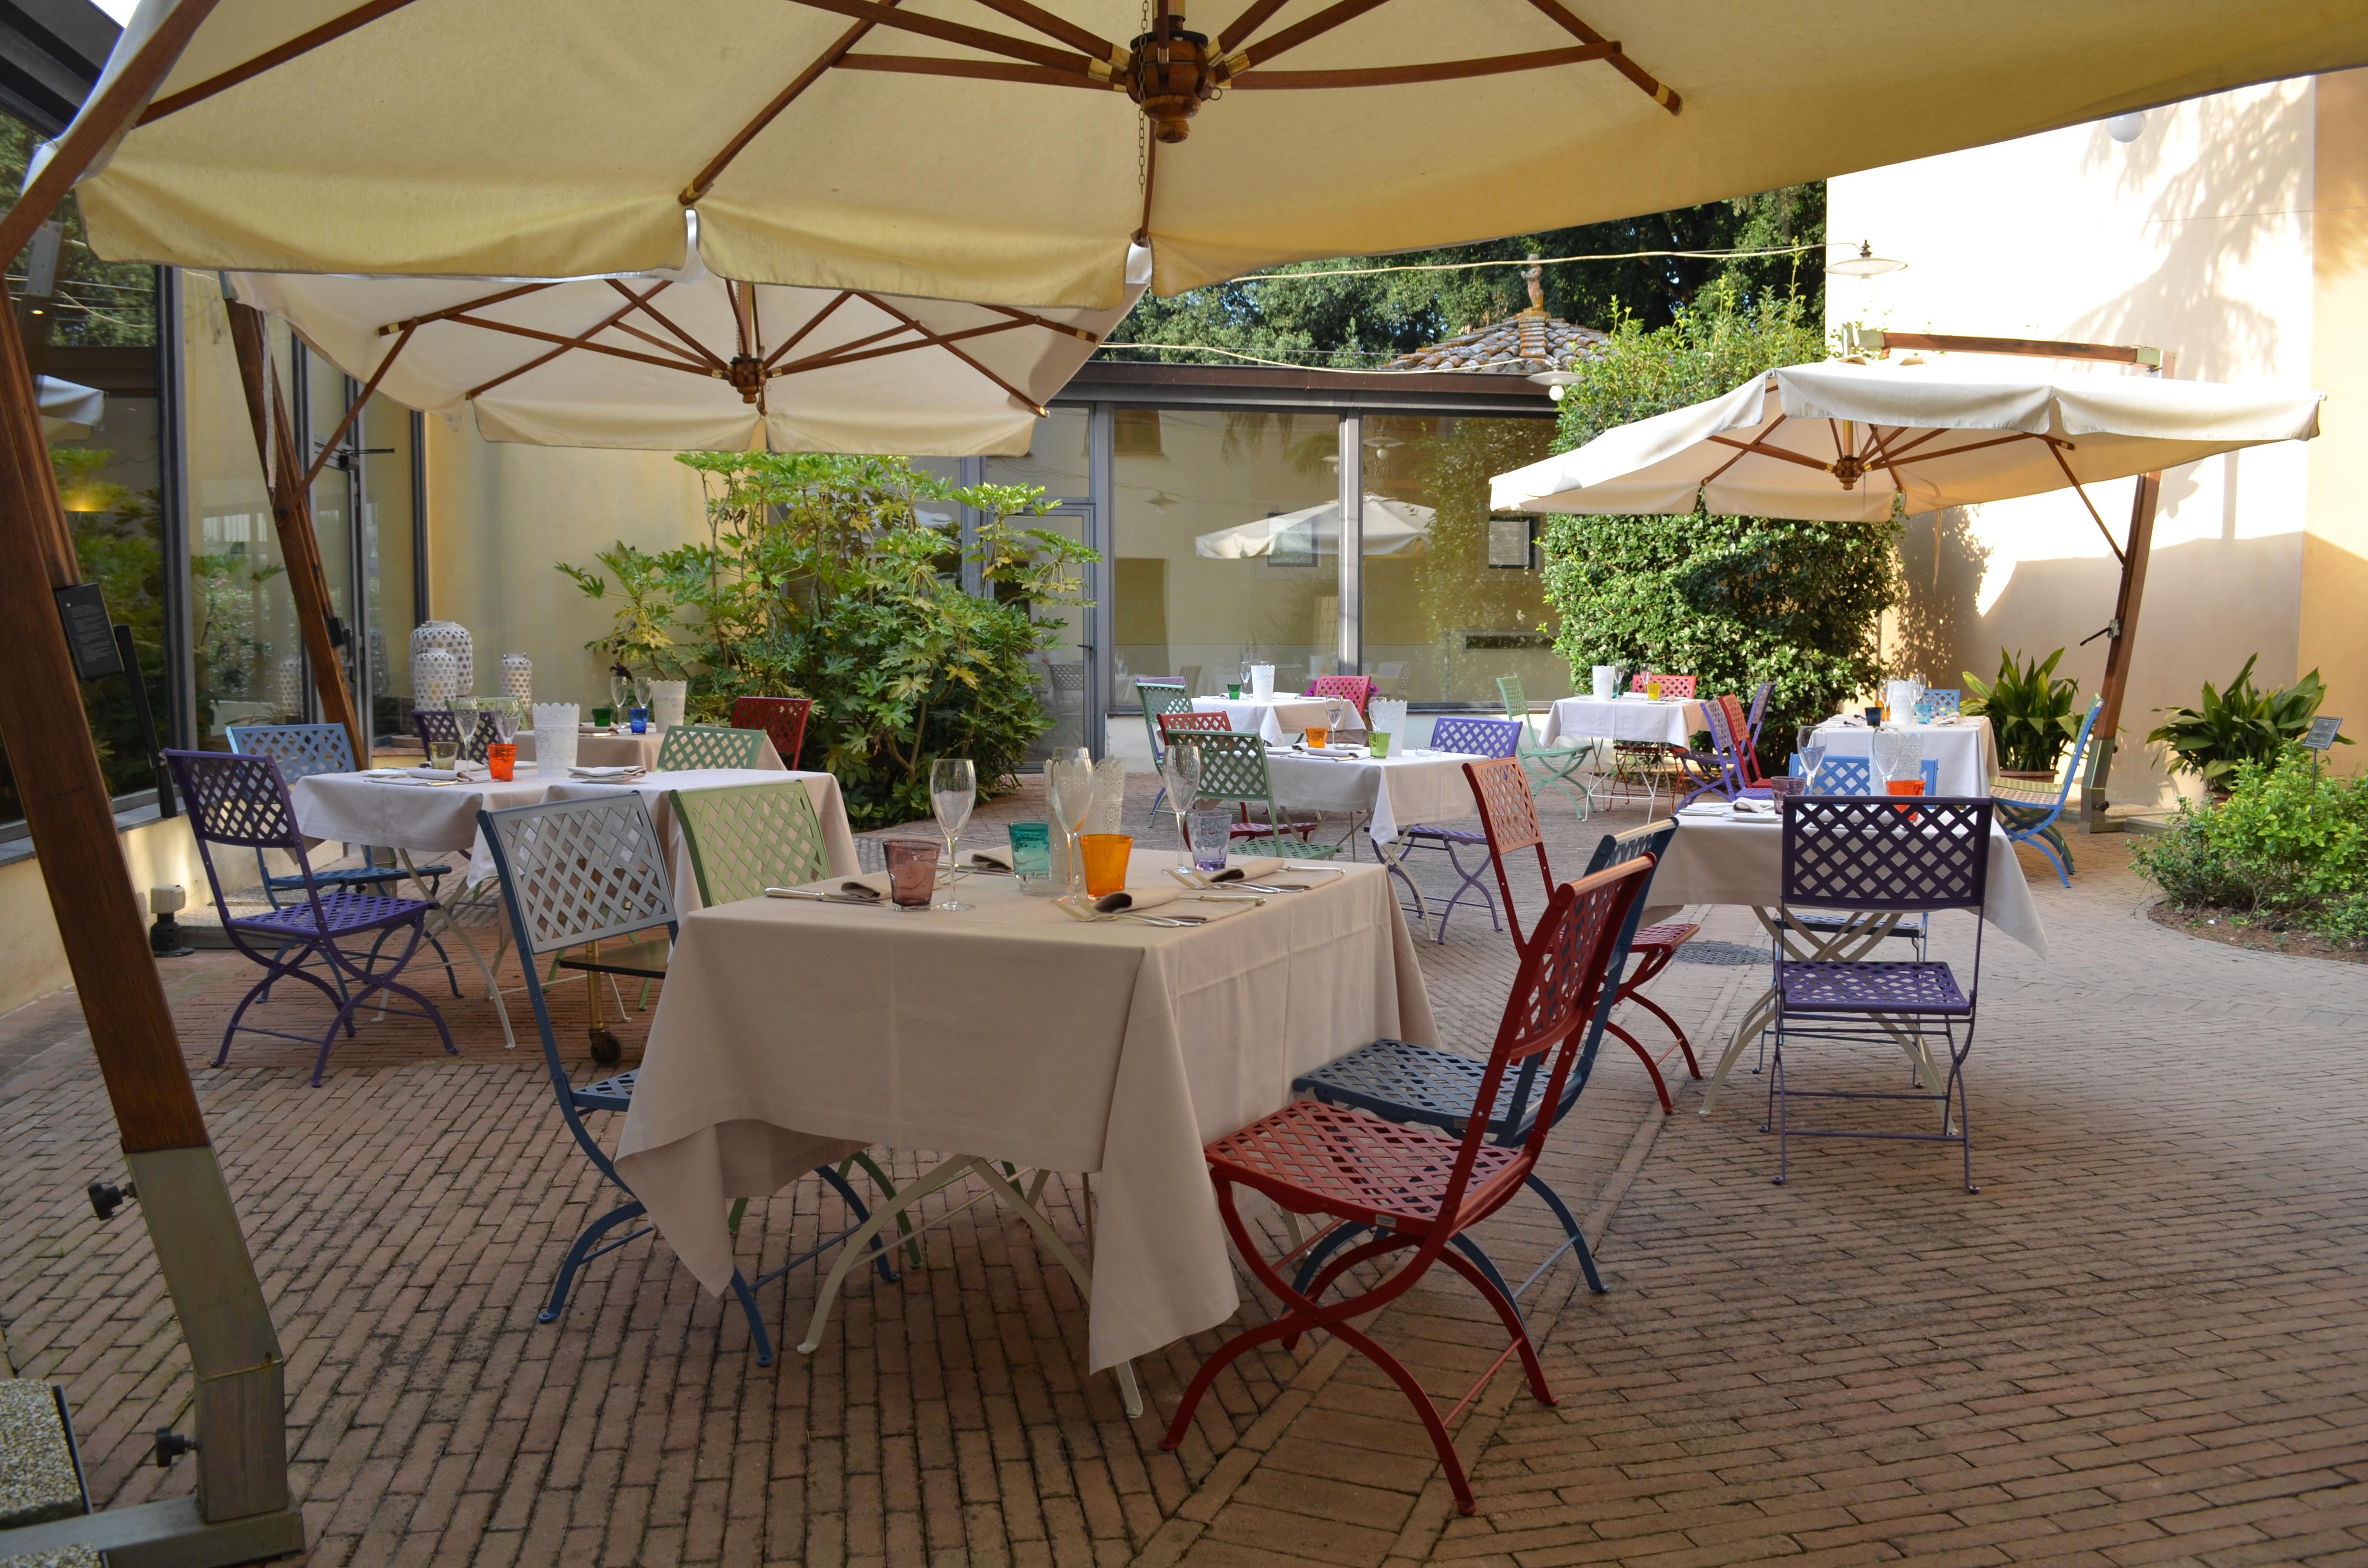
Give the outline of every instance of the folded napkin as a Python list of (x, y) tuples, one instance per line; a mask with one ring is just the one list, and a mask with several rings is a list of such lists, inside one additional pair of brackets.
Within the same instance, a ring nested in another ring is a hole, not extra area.
[(1224, 869), (1210, 874), (1193, 873), (1203, 885), (1215, 886), (1246, 881), (1263, 881), (1281, 871), (1288, 862), (1279, 857), (1264, 857), (1230, 862)]
[(1724, 818), (1732, 817), (1732, 810), (1728, 803), (1724, 801), (1697, 801), (1679, 809), (1677, 814), (1682, 817)]
[(843, 880), (835, 890), (839, 895), (873, 902), (885, 901), (890, 895), (889, 878), (886, 872)]
[(1093, 902), (1092, 906), (1098, 913), (1110, 914), (1131, 910), (1148, 911), (1175, 901), (1183, 895), (1175, 890), (1152, 888), (1130, 888), (1108, 894)]
[(570, 767), (570, 778), (593, 781), (617, 781), (641, 776), (645, 771), (642, 767), (631, 765), (592, 767), (585, 766)]
[(1000, 848), (987, 848), (971, 852), (970, 865), (985, 868), (989, 867), (1009, 871), (1013, 869), (1010, 851), (1008, 846)]
[(482, 764), (461, 762), (451, 769), (438, 769), (422, 765), (406, 770), (408, 777), (427, 781), (483, 780), (489, 778), (489, 770)]

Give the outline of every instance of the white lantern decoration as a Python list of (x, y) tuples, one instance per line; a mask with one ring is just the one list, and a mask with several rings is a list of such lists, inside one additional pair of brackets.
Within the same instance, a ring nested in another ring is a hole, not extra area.
[(279, 659), (276, 672), (276, 696), (279, 712), (284, 716), (301, 715), (303, 707), (304, 674), (302, 655), (290, 654)]
[[(415, 628), (411, 636), (415, 697), (426, 696), (419, 681), (419, 662), (423, 654), (432, 650), (446, 652), (454, 659), (457, 667), (458, 684), (453, 696), (474, 696), (472, 637), (466, 628), (449, 620), (427, 620)], [(421, 706), (441, 705), (422, 702)]]
[(501, 674), (501, 696), (521, 702), (531, 702), (531, 661), (523, 653), (509, 653), (502, 655), (500, 663)]
[(414, 704), (423, 710), (448, 709), (460, 693), (461, 667), (453, 653), (440, 647), (430, 647), (413, 654)]

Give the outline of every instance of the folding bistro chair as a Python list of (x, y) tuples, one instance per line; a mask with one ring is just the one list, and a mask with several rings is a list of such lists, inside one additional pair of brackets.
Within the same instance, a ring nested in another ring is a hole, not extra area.
[[(1275, 804), (1263, 738), (1252, 733), (1224, 730), (1199, 732), (1195, 737), (1203, 759), (1199, 795), (1202, 800), (1239, 804), (1242, 821), (1235, 825), (1232, 835), (1249, 853), (1296, 859), (1330, 859), (1337, 853), (1338, 846), (1309, 843), (1304, 835), (1312, 833), (1315, 824), (1292, 824), (1283, 819)], [(1169, 734), (1179, 733), (1186, 727), (1174, 722), (1193, 716), (1167, 714)], [(1262, 803), (1266, 814), (1263, 822), (1249, 821), (1248, 806)], [(1283, 835), (1295, 832), (1304, 836), (1293, 839)]]
[(2060, 780), (2053, 784), (1993, 777), (1989, 790), (1996, 805), (1997, 818), (2013, 843), (2032, 845), (2049, 858), (2066, 888), (2075, 869), (2069, 845), (2056, 824), (2067, 805), (2069, 792), (2079, 778), (2102, 699), (2093, 701), (2078, 734)]
[(1552, 789), (1571, 804), (1579, 822), (1587, 820), (1591, 806), (1601, 802), (1600, 778), (1581, 774), (1582, 767), (1597, 759), (1598, 744), (1592, 739), (1547, 744), (1530, 739), (1531, 709), (1520, 676), (1508, 676), (1497, 678), (1507, 718), (1522, 725), (1521, 745), (1517, 755), (1537, 789)]
[(1193, 711), (1189, 689), (1182, 682), (1144, 676), (1136, 681), (1154, 769), (1162, 775), (1162, 782), (1147, 818), (1147, 824), (1156, 824), (1159, 811), (1166, 801), (1165, 768), (1165, 745), (1159, 722), (1166, 713)]
[(1748, 714), (1748, 736), (1749, 744), (1756, 754), (1765, 713), (1772, 689), (1772, 682), (1764, 680), (1758, 683)]
[[(1964, 1064), (1974, 1036), (1993, 807), (1987, 799), (1816, 797), (1794, 800), (1783, 815), (1779, 919), (1790, 926), (1801, 910), (1876, 915), (1949, 909), (1965, 909), (1976, 917), (1972, 972), (1963, 988), (1947, 962), (1795, 960), (1779, 940), (1774, 960), (1774, 1051), (1770, 1074), (1770, 1117), (1779, 1136), (1778, 1186), (1787, 1181), (1789, 1137), (1845, 1137), (1956, 1142), (1964, 1149), (1964, 1187), (1974, 1193)], [(1905, 1048), (1920, 1074), (1909, 1091), (1801, 1090), (1787, 1082), (1786, 1051), (1808, 1040), (1879, 1041)], [(1911, 1101), (1938, 1106), (1941, 1128), (1936, 1132), (1789, 1128), (1789, 1101), (1794, 1098)], [(1945, 1048), (1949, 1066), (1938, 1088), (1924, 1085), (1920, 1073), (1936, 1043)]]
[[(1450, 1243), (1502, 1208), (1527, 1183), (1552, 1126), (1536, 1117), (1518, 1144), (1489, 1141), (1507, 1079), (1545, 1077), (1544, 1104), (1558, 1103), (1578, 1062), (1588, 1021), (1604, 1005), (1605, 976), (1619, 934), (1651, 868), (1640, 859), (1555, 890), (1526, 950), (1463, 1128), (1455, 1137), (1314, 1100), (1296, 1100), (1205, 1148), (1222, 1216), (1244, 1261), (1284, 1307), (1275, 1320), (1235, 1335), (1206, 1360), (1191, 1381), (1161, 1443), (1167, 1450), (1179, 1447), (1214, 1376), (1244, 1352), (1274, 1340), (1292, 1344), (1310, 1330), (1327, 1330), (1367, 1357), (1404, 1392), (1432, 1440), (1462, 1513), (1474, 1513), (1474, 1500), (1446, 1429), (1508, 1359), (1519, 1354), (1535, 1399), (1554, 1402), (1515, 1301), (1497, 1281)], [(1410, 1371), (1352, 1322), (1399, 1297), (1442, 1261), (1472, 1285), (1496, 1311), (1511, 1343), (1444, 1416)], [(1378, 1233), (1329, 1260), (1304, 1290), (1264, 1256), (1236, 1207), (1238, 1186), (1260, 1193), (1289, 1213), (1362, 1225)], [(1326, 1292), (1357, 1264), (1412, 1251), (1375, 1287), (1325, 1302)]]
[[(315, 775), (354, 772), (357, 767), (347, 730), (339, 723), (227, 726), (225, 733), (233, 755), (271, 756), (279, 766), (283, 782), (290, 788), (302, 779)], [(379, 865), (373, 846), (362, 846), (365, 866), (313, 870), (314, 884), (326, 888), (370, 888), (383, 892), (388, 885), (409, 877), (417, 879), (432, 901), (450, 867), (439, 863), (408, 869), (397, 865)], [(302, 891), (301, 876), (271, 876), (259, 850), (256, 856), (257, 871), (268, 903), (275, 908), (281, 906), (280, 893)], [(449, 957), (432, 934), (427, 938), (450, 967)]]
[[(275, 760), (268, 756), (171, 750), (163, 753), (182, 796), (225, 933), (236, 949), (267, 971), (234, 1008), (212, 1065), (224, 1065), (233, 1036), (240, 1030), (320, 1045), (311, 1082), (319, 1086), (338, 1028), (354, 1035), (353, 1015), (374, 995), (383, 993), (408, 999), (417, 1011), (381, 1006), (381, 1011), (424, 1017), (434, 1024), (448, 1053), (458, 1054), (441, 1014), (422, 994), (396, 981), (425, 938), (424, 917), (435, 903), (349, 886), (324, 890), (312, 872), (293, 807)], [(214, 846), (286, 853), (296, 864), (304, 899), (252, 917), (232, 915), (214, 859)], [(283, 979), (300, 981), (320, 991), (336, 1007), (330, 1024), (318, 1038), (242, 1023), (249, 1008)], [(405, 930), (410, 940), (390, 960), (384, 952), (387, 938)], [(328, 978), (305, 967), (318, 959)]]
[(1698, 681), (1697, 676), (1654, 672), (1637, 672), (1632, 677), (1632, 692), (1641, 694), (1647, 692), (1649, 684), (1656, 681), (1661, 686), (1663, 698), (1688, 700), (1695, 699)]
[(1373, 678), (1366, 676), (1319, 676), (1310, 681), (1304, 695), (1323, 699), (1335, 698), (1346, 699), (1354, 705), (1360, 722), (1370, 727), (1370, 704), (1375, 690)]
[[(609, 1240), (608, 1233), (646, 1212), (583, 1120), (585, 1113), (628, 1111), (640, 1070), (630, 1070), (576, 1086), (561, 1060), (538, 960), (603, 941), (626, 944), (606, 960), (560, 959), (562, 968), (661, 979), (677, 929), (676, 911), (653, 821), (640, 794), (624, 790), (592, 799), (558, 801), (478, 813), (511, 917), (548, 1070), (563, 1119), (586, 1156), (626, 1200), (589, 1223), (570, 1246), (539, 1322), (557, 1321), (577, 1272), (590, 1260), (651, 1232), (647, 1225)], [(753, 1283), (735, 1268), (731, 1286), (748, 1322), (758, 1365), (770, 1365), (774, 1352), (753, 1292), (847, 1239), (870, 1215), (841, 1173), (824, 1165), (814, 1173), (838, 1193), (856, 1221)], [(876, 1236), (873, 1262), (884, 1281), (898, 1278)]]
[[(1445, 928), (1452, 910), (1474, 893), (1491, 916), (1492, 929), (1501, 930), (1491, 892), (1481, 881), (1490, 870), (1486, 833), (1417, 823), (1402, 830), (1399, 836), (1408, 848), (1429, 847), (1442, 851), (1460, 882), (1440, 908), (1435, 941), (1443, 944)], [(1526, 726), (1511, 720), (1489, 720), (1458, 715), (1439, 719), (1432, 733), (1431, 749), (1493, 758), (1514, 758)], [(1428, 903), (1397, 859), (1388, 861), (1389, 872), (1406, 885), (1418, 915), (1428, 915)], [(1460, 861), (1459, 849), (1470, 848), (1478, 852), (1474, 863), (1467, 868)]]
[(668, 727), (661, 741), (655, 770), (663, 772), (709, 768), (756, 768), (761, 761), (764, 731), (723, 726), (686, 724)]
[(810, 699), (764, 696), (745, 696), (734, 699), (730, 720), (732, 727), (764, 731), (770, 738), (784, 768), (794, 770), (799, 767), (803, 735), (813, 704)]

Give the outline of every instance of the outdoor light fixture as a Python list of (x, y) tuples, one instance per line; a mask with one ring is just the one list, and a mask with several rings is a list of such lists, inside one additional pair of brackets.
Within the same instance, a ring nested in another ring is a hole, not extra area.
[(2133, 142), (2144, 132), (2146, 115), (2141, 109), (2112, 117), (2105, 121), (2108, 133), (2114, 142), (2125, 144)]
[(1527, 381), (1548, 387), (1550, 398), (1557, 403), (1563, 400), (1569, 386), (1577, 384), (1580, 378), (1574, 371), (1550, 370), (1529, 375)]
[(1903, 269), (1907, 266), (1906, 262), (1874, 256), (1872, 252), (1870, 243), (1862, 240), (1856, 256), (1846, 256), (1843, 259), (1830, 264), (1827, 269), (1830, 275), (1862, 278), (1869, 278)]

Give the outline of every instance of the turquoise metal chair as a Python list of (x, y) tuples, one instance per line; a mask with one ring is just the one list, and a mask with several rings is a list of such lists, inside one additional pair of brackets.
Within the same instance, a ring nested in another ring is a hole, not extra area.
[(1597, 758), (1598, 743), (1592, 739), (1545, 744), (1531, 739), (1531, 708), (1520, 676), (1505, 676), (1497, 680), (1507, 717), (1522, 724), (1521, 746), (1517, 755), (1524, 770), (1531, 776), (1533, 791), (1552, 789), (1572, 805), (1579, 822), (1587, 820), (1591, 805), (1599, 802), (1598, 783), (1579, 771)]
[(1290, 829), (1275, 805), (1263, 738), (1256, 734), (1229, 731), (1202, 733), (1195, 737), (1203, 759), (1199, 793), (1201, 800), (1240, 804), (1246, 821), (1250, 804), (1263, 805), (1265, 835), (1235, 839), (1234, 846), (1244, 853), (1295, 859), (1329, 859), (1335, 856), (1338, 846), (1308, 843), (1282, 836)]

